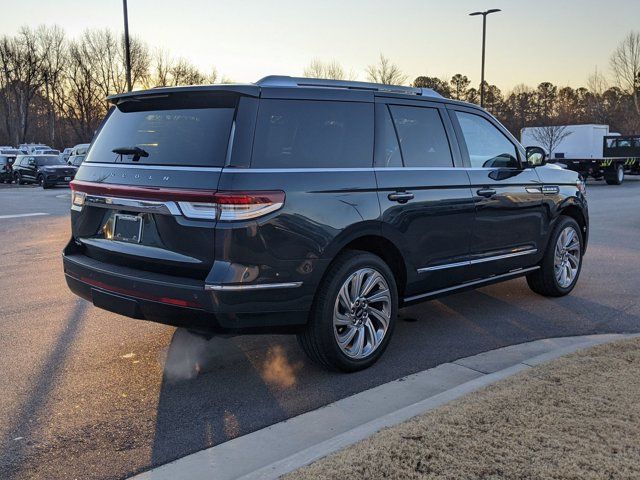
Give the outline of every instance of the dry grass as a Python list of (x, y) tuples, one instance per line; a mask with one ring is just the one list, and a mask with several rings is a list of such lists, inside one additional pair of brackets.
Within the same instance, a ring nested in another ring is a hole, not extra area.
[(368, 439), (288, 475), (286, 479), (386, 479), (391, 478), (414, 479), (640, 479), (640, 338), (595, 347), (529, 370), (440, 408), (392, 428), (385, 429)]

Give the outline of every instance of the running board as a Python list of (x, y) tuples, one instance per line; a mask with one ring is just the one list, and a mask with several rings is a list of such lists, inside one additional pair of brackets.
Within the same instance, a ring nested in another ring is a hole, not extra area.
[(469, 289), (472, 289), (479, 286), (483, 286), (509, 279), (518, 277), (540, 268), (539, 266), (533, 266), (535, 267), (523, 268), (511, 271), (507, 273), (493, 276), (468, 282), (462, 284), (409, 297), (404, 298), (403, 303), (405, 305), (424, 300), (431, 299), (452, 293)]

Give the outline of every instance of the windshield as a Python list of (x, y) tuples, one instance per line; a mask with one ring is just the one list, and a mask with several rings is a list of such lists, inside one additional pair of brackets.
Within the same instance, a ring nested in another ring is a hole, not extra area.
[(147, 165), (169, 165), (212, 166), (219, 167), (224, 165), (237, 99), (236, 95), (207, 95), (201, 94), (188, 96), (180, 95), (168, 98), (126, 102), (114, 108), (98, 134), (86, 158), (86, 162), (135, 163)]
[(37, 165), (40, 166), (63, 165), (66, 163), (63, 160), (58, 157), (39, 157), (41, 158), (36, 158)]

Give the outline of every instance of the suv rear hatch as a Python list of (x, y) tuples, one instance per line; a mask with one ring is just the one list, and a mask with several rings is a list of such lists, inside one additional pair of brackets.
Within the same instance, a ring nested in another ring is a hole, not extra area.
[(222, 167), (229, 152), (229, 140), (232, 135), (235, 115), (240, 96), (238, 92), (222, 90), (200, 90), (196, 89), (164, 89), (114, 97), (114, 105), (95, 138), (72, 184), (72, 234), (78, 252), (99, 261), (147, 271), (203, 280), (212, 267), (214, 257), (214, 230), (216, 222), (215, 195)]

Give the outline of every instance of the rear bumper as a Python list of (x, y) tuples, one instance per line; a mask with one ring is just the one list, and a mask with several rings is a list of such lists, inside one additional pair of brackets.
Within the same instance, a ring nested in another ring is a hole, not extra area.
[(68, 287), (76, 294), (100, 308), (132, 318), (145, 320), (212, 333), (292, 333), (300, 330), (306, 324), (311, 297), (303, 294), (300, 288), (244, 289), (210, 289), (203, 281), (142, 271), (98, 261), (74, 251), (72, 242), (63, 253), (64, 272)]

